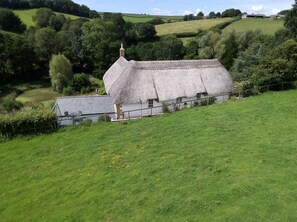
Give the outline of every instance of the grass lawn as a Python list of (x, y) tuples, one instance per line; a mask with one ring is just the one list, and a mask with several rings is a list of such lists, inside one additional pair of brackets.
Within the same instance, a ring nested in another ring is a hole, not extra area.
[(16, 98), (16, 100), (24, 103), (29, 102), (45, 102), (51, 100), (55, 100), (57, 97), (63, 95), (59, 93), (54, 91), (53, 90), (50, 86), (49, 88), (40, 88), (27, 90), (25, 91)]
[(157, 33), (157, 35), (161, 36), (162, 35), (178, 33), (191, 32), (197, 32), (198, 29), (206, 30), (218, 24), (231, 20), (231, 18), (225, 18), (221, 19), (208, 19), (202, 20), (186, 21), (188, 22), (182, 21), (184, 22), (168, 23), (164, 24), (155, 26)]
[(56, 133), (28, 138), (20, 138), (0, 144), (0, 221), (229, 221), (297, 221), (297, 139), (296, 135), (297, 117), (297, 89), (292, 91), (268, 93), (260, 96), (225, 103), (208, 107), (190, 109), (167, 115), (123, 123), (116, 123), (87, 127), (65, 128)]
[[(14, 13), (20, 17), (20, 18), (27, 27), (34, 26), (35, 26), (35, 23), (33, 21), (33, 17), (36, 13), (37, 9), (30, 9), (28, 10), (14, 10)], [(77, 16), (61, 13), (56, 12), (56, 14), (61, 14), (65, 16), (66, 18), (75, 19), (80, 18)]]
[(261, 30), (264, 34), (272, 35), (277, 31), (282, 28), (283, 28), (284, 21), (283, 20), (263, 19), (244, 19), (236, 21), (225, 28), (224, 31), (236, 30), (237, 31), (241, 32), (251, 30), (257, 30), (257, 29)]

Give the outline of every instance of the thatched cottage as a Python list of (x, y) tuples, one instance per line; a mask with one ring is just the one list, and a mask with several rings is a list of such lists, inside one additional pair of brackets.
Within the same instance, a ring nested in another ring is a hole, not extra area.
[(124, 57), (124, 50), (121, 46), (120, 53), (120, 57), (110, 68), (105, 74), (103, 78), (106, 90), (111, 97), (115, 105), (115, 111), (120, 119), (120, 114), (129, 111), (129, 117), (135, 117), (146, 114), (156, 114), (162, 112), (162, 103), (181, 103), (185, 104), (189, 101), (206, 96), (216, 96), (218, 100), (229, 97), (229, 93), (233, 91), (233, 82), (230, 74), (219, 61), (215, 59), (211, 60), (190, 60), (168, 61), (127, 61)]

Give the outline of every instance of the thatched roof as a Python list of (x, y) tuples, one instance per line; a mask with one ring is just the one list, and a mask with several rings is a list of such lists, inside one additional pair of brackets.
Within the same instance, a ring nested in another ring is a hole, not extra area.
[(179, 97), (195, 97), (199, 93), (203, 93), (207, 92), (210, 95), (214, 95), (232, 92), (233, 88), (232, 78), (229, 73), (218, 60), (190, 60), (168, 61), (128, 61), (121, 56), (110, 68), (105, 74), (103, 78), (105, 84), (106, 92), (111, 95), (114, 102), (118, 104), (125, 104), (143, 102), (149, 99), (159, 99), (159, 101), (165, 101), (178, 98)]

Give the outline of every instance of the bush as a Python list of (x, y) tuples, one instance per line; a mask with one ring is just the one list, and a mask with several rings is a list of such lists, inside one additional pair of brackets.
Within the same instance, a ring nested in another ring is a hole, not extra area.
[(80, 93), (83, 94), (89, 93), (91, 91), (89, 86), (85, 87), (82, 87)]
[(167, 103), (163, 102), (162, 105), (162, 112), (165, 113), (170, 113), (170, 111)]
[(35, 109), (31, 108), (23, 109), (23, 110), (9, 114), (0, 115), (0, 133), (5, 137), (12, 137), (18, 135), (34, 134), (43, 133), (57, 129), (57, 117), (50, 109), (46, 109), (41, 107)]
[(86, 119), (82, 121), (80, 125), (89, 127), (90, 126), (92, 125), (92, 120), (90, 119)]
[(20, 110), (23, 106), (22, 102), (14, 100), (16, 99), (14, 98), (10, 98), (12, 99), (6, 99), (3, 101), (3, 105), (4, 109), (6, 112), (10, 112)]
[(71, 96), (74, 92), (71, 86), (69, 86), (64, 88), (63, 89), (63, 94), (66, 96)]
[(102, 123), (105, 122), (111, 122), (111, 117), (109, 115), (105, 114), (104, 114), (100, 116), (99, 115), (98, 122)]
[(76, 73), (78, 74), (74, 74), (71, 84), (71, 85), (76, 92), (81, 92), (82, 88), (85, 88), (91, 86), (91, 83), (89, 79), (89, 76), (84, 73)]

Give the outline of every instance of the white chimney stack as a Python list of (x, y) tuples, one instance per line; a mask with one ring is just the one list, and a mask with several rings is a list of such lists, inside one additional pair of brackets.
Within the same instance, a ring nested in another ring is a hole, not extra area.
[(123, 43), (121, 43), (120, 53), (120, 57), (125, 57), (125, 49), (123, 47)]

